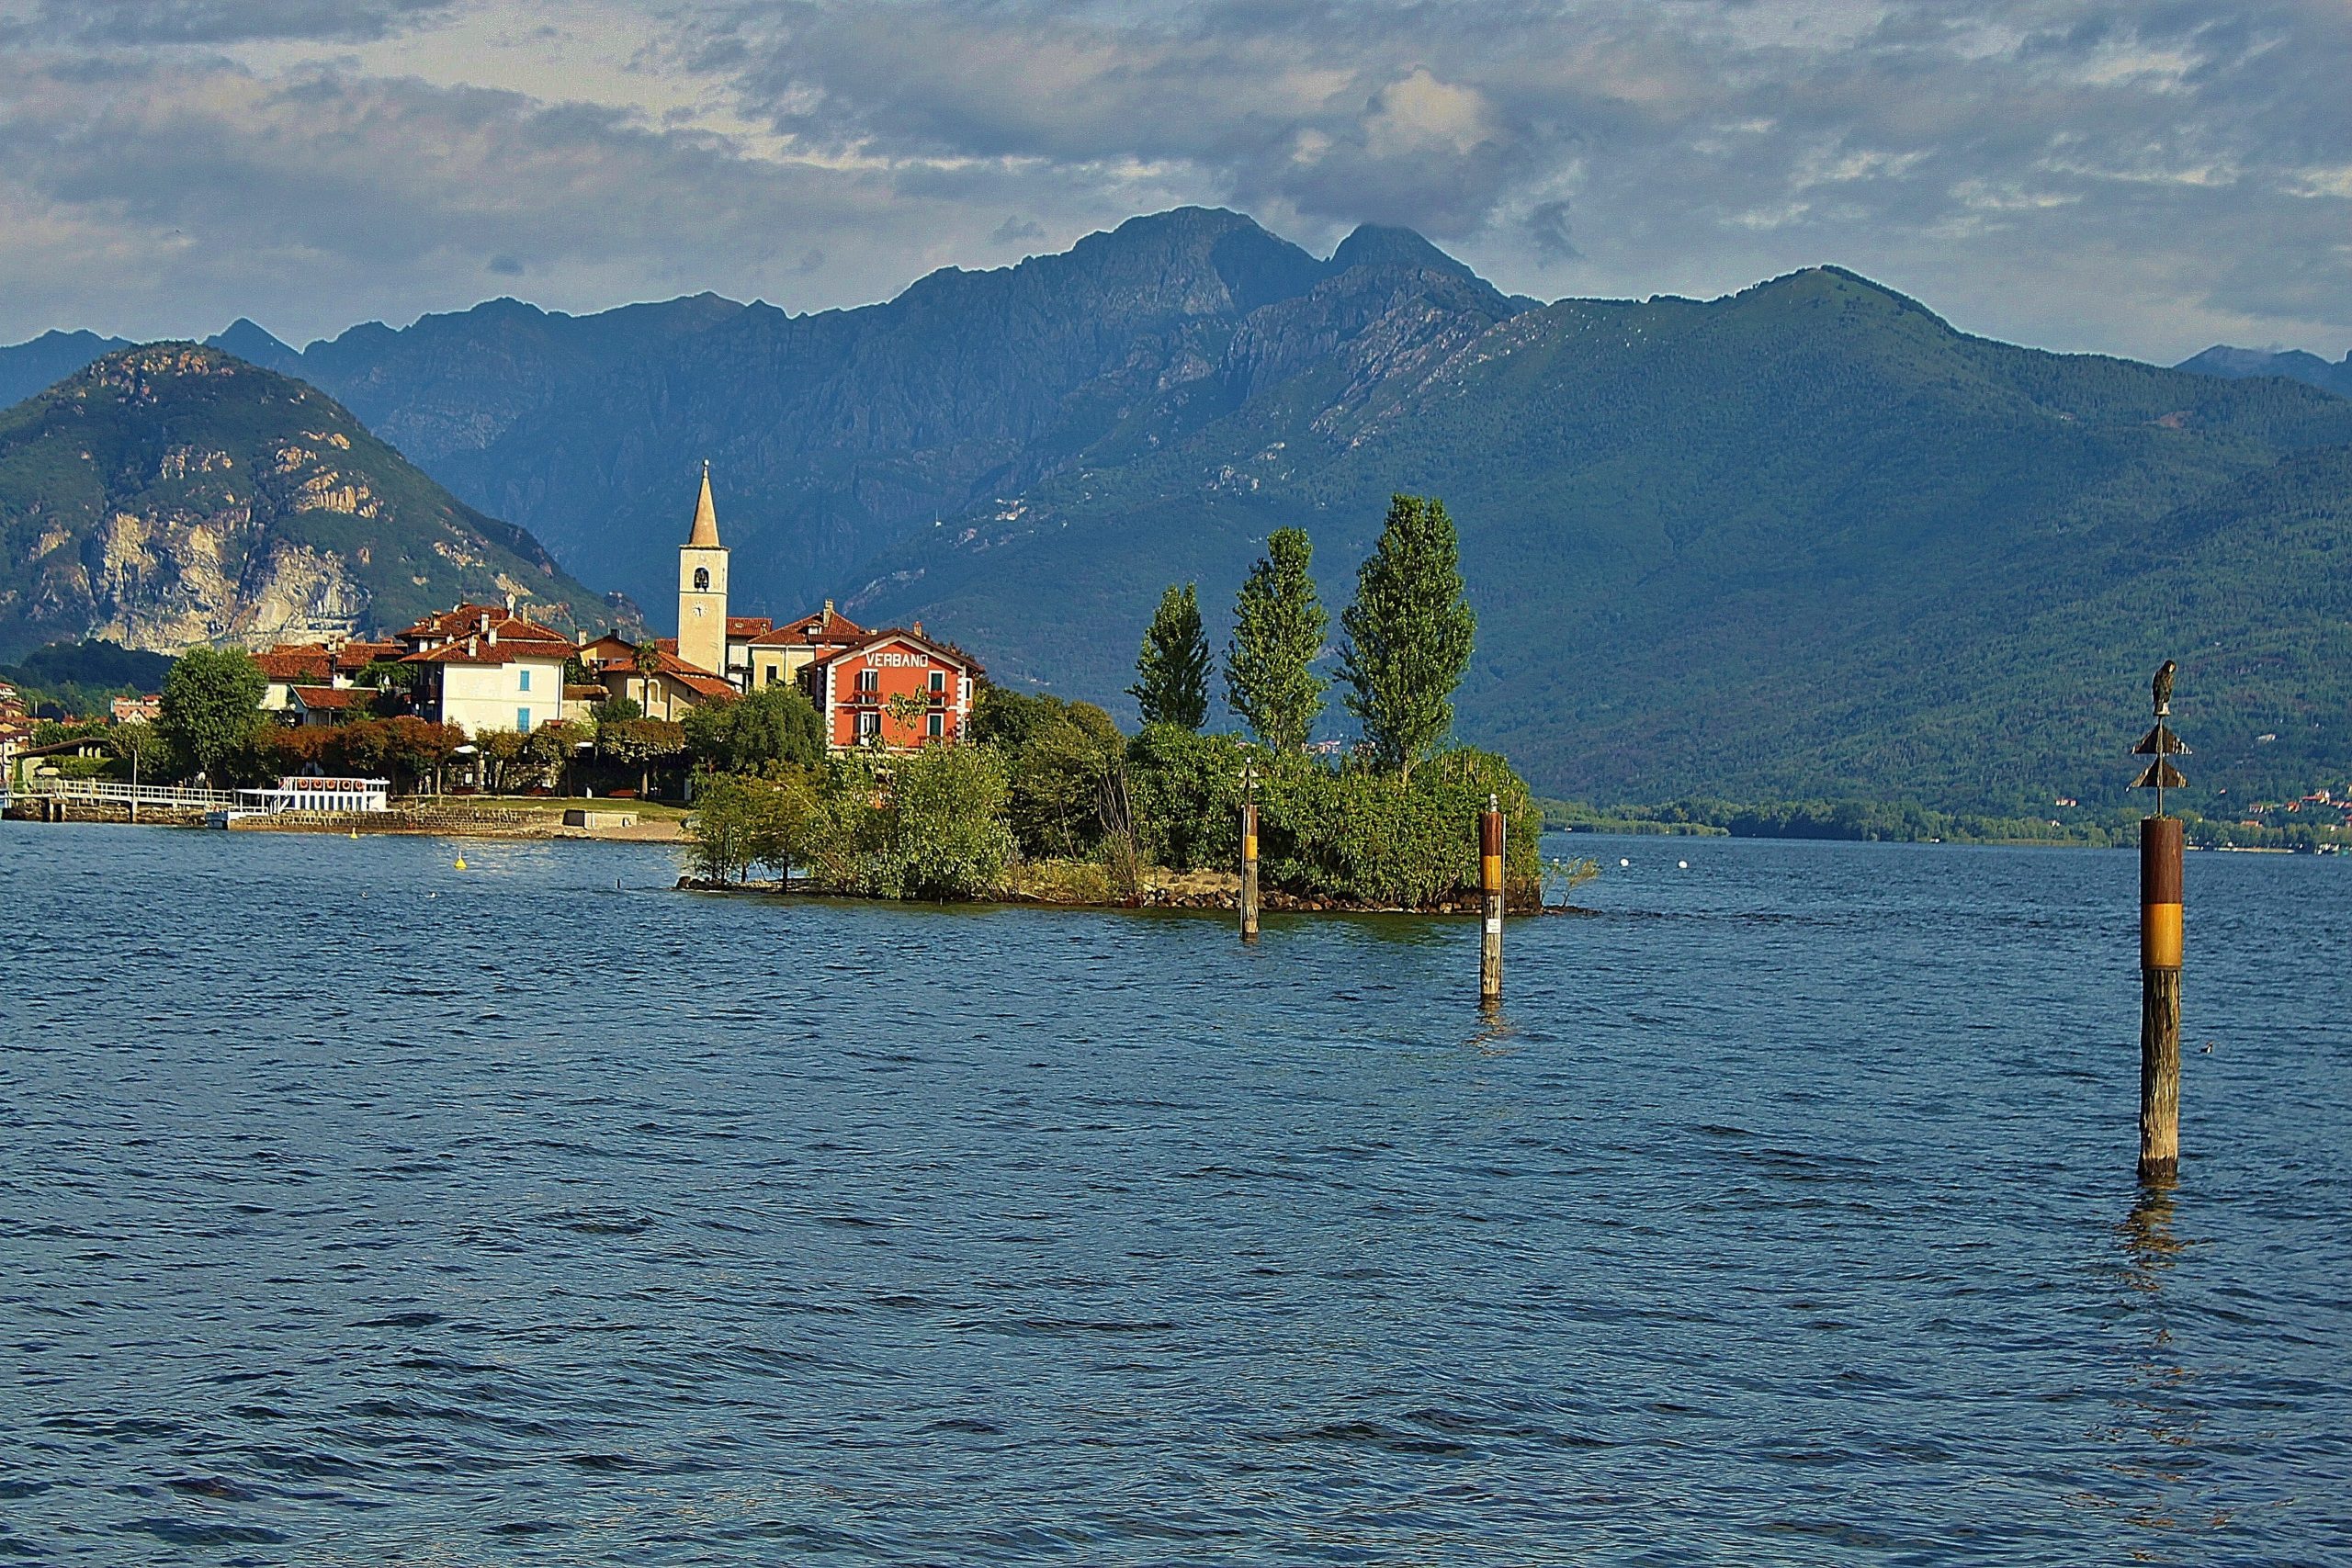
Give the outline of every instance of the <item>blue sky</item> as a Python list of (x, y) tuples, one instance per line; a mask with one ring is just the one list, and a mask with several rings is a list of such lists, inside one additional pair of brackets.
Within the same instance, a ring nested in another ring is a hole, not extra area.
[(2117, 5), (2032, 0), (1617, 0), (1599, 4), (1080, 3), (1077, 0), (831, 0), (784, 5), (429, 0), (0, 0), (0, 343), (69, 325), (135, 336), (208, 333), (243, 313), (296, 344), (371, 317), (397, 322), (505, 293), (573, 311), (706, 289), (807, 310), (881, 299), (936, 265), (1000, 266), (1141, 212), (1185, 202), (1234, 207), (1319, 252), (1361, 220), (1413, 225), (1509, 289), (1537, 295), (1717, 294), (1807, 264), (1840, 263), (1917, 296), (1966, 329), (2043, 345), (2174, 360), (2218, 340), (2345, 354), (2352, 333), (2352, 0)]

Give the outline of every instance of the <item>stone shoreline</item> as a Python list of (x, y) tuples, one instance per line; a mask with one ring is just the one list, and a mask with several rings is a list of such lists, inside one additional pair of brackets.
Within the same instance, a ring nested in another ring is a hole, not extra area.
[[(678, 818), (659, 817), (623, 826), (567, 827), (558, 813), (480, 807), (395, 808), (387, 811), (338, 813), (291, 812), (241, 817), (229, 826), (232, 832), (390, 835), (539, 840), (574, 840), (678, 844), (685, 841)], [(13, 820), (132, 825), (129, 807), (111, 803), (62, 802), (33, 795), (17, 801), (6, 814)], [(136, 825), (201, 829), (207, 826), (206, 812), (186, 808), (141, 807)]]
[[(1238, 912), (1238, 877), (1227, 873), (1171, 874), (1165, 883), (1148, 883), (1135, 898), (1097, 895), (1068, 887), (1006, 887), (985, 896), (945, 901), (962, 904), (1057, 907), (1079, 908)], [(1307, 898), (1267, 889), (1261, 896), (1261, 909), (1267, 914), (1384, 914), (1433, 916), (1476, 916), (1477, 897), (1418, 908), (1340, 899)], [(789, 887), (775, 880), (719, 881), (688, 875), (678, 878), (678, 890), (732, 896), (846, 898), (870, 902), (929, 902), (933, 900), (900, 900), (815, 888), (799, 882)], [(1520, 903), (1509, 911), (1513, 919), (1596, 913), (1576, 906)], [(1230, 886), (1200, 886), (1201, 882), (1228, 882)]]

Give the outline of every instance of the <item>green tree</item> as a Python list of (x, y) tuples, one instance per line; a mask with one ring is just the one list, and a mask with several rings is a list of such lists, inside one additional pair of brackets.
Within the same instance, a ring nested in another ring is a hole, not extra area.
[(751, 774), (766, 773), (781, 767), (813, 767), (822, 761), (825, 750), (821, 718), (803, 694), (791, 687), (771, 684), (737, 699), (703, 704), (691, 710), (684, 722), (687, 749), (696, 764), (719, 772)]
[(134, 776), (151, 782), (171, 776), (174, 758), (170, 746), (154, 725), (135, 721), (110, 728), (104, 738), (119, 763), (119, 772), (127, 779)]
[(217, 782), (230, 777), (234, 762), (248, 752), (268, 680), (257, 663), (243, 649), (192, 649), (175, 662), (162, 688), (158, 728), (177, 754)]
[(429, 783), (432, 794), (440, 794), (443, 772), (464, 741), (463, 732), (458, 726), (429, 721), (408, 715), (387, 720), (382, 758), (398, 777), (404, 777), (411, 786)]
[(653, 766), (680, 755), (685, 750), (685, 735), (681, 724), (664, 720), (639, 718), (598, 725), (596, 746), (601, 755), (618, 762), (639, 766), (640, 773), (639, 794), (651, 794), (650, 776)]
[(514, 793), (521, 784), (521, 775), (526, 770), (526, 736), (509, 728), (480, 731), (473, 738), (482, 788), (494, 795)]
[(644, 717), (642, 706), (636, 701), (624, 696), (608, 698), (591, 705), (590, 713), (591, 719), (599, 726), (609, 723), (625, 723)]
[(862, 860), (860, 878), (865, 891), (885, 897), (947, 899), (977, 897), (996, 888), (1015, 847), (1004, 818), (1009, 785), (1002, 760), (991, 747), (929, 747), (891, 759), (888, 790), (870, 851)]
[(1471, 657), (1476, 620), (1464, 594), (1455, 530), (1440, 500), (1396, 494), (1374, 552), (1360, 566), (1356, 599), (1341, 616), (1348, 639), (1341, 653), (1341, 671), (1350, 687), (1345, 706), (1357, 717), (1376, 760), (1408, 780), (1416, 763), (1446, 738), (1453, 726), (1453, 698)]
[(1321, 714), (1326, 682), (1311, 667), (1321, 648), (1329, 622), (1310, 573), (1312, 545), (1304, 530), (1283, 527), (1269, 536), (1267, 554), (1253, 564), (1237, 597), (1235, 632), (1227, 652), (1225, 670), (1227, 702), (1265, 746), (1283, 752), (1304, 750)]
[(1203, 627), (1194, 584), (1168, 587), (1144, 639), (1137, 660), (1137, 682), (1127, 690), (1137, 701), (1144, 724), (1170, 723), (1197, 732), (1205, 721), (1208, 697), (1207, 679), (1211, 660)]
[(1075, 857), (1088, 852), (1102, 839), (1109, 826), (1108, 798), (1125, 752), (1125, 740), (1107, 714), (1091, 704), (1056, 702), (1056, 708), (1030, 730), (1018, 750), (1006, 750), (1010, 780), (1008, 819), (1023, 854), (1032, 858)]
[(788, 888), (792, 867), (808, 858), (821, 807), (804, 773), (794, 772), (771, 780), (724, 774), (708, 775), (697, 795), (695, 813), (684, 826), (696, 874), (709, 880), (745, 879), (752, 866), (764, 865), (775, 870)]

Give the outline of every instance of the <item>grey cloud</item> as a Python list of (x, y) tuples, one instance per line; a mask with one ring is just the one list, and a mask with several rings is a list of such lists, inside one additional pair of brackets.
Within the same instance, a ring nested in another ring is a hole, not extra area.
[(1537, 254), (1547, 261), (1579, 260), (1583, 254), (1574, 244), (1568, 221), (1570, 204), (1563, 198), (1538, 203), (1526, 218), (1527, 234)]
[(485, 269), (493, 275), (504, 276), (521, 276), (526, 269), (519, 258), (510, 254), (502, 254), (490, 258)]
[(116, 71), (97, 92), (76, 62), (15, 71), (0, 113), (0, 336), (33, 322), (100, 320), (129, 335), (159, 335), (268, 306), (291, 331), (327, 333), (371, 314), (392, 318), (474, 302), (486, 258), (527, 258), (537, 301), (573, 310), (710, 288), (801, 304), (851, 302), (894, 291), (923, 266), (910, 259), (944, 237), (976, 251), (997, 212), (1043, 194), (1000, 178), (971, 212), (908, 194), (881, 174), (753, 159), (721, 137), (649, 129), (623, 111), (577, 105), (548, 107), (513, 94), (316, 72), (279, 80), (215, 63)]
[(451, 10), (457, 0), (42, 0), (31, 19), (0, 29), (0, 40), (51, 45), (223, 45), (247, 41), (293, 39), (353, 43), (379, 39)]
[[(725, 8), (664, 3), (662, 39), (634, 68), (674, 74), (775, 134), (758, 148), (705, 131), (672, 99), (646, 115), (314, 68), (285, 78), (248, 74), (192, 51), (79, 48), (0, 57), (0, 297), (28, 311), (44, 299), (228, 289), (304, 288), (343, 317), (462, 302), (487, 256), (530, 257), (534, 289), (576, 308), (673, 289), (781, 290), (796, 305), (849, 303), (891, 291), (920, 272), (1184, 200), (1240, 206), (1301, 242), (1327, 245), (1359, 220), (1420, 228), (1515, 291), (1710, 294), (1823, 260), (1877, 275), (1974, 329), (2056, 344), (2177, 356), (2217, 336), (2335, 344), (2352, 331), (2352, 12), (2338, 0), (1990, 0), (1964, 8), (1936, 0), (1489, 0), (1475, 6), (1385, 0), (843, 0)], [(407, 26), (411, 4), (214, 3), (100, 6), (83, 38), (263, 38)]]

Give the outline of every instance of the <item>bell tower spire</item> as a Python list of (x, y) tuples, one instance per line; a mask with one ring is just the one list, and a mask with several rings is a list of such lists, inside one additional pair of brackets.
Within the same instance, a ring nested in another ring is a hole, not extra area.
[(710, 463), (707, 457), (703, 462), (701, 486), (688, 542), (689, 547), (718, 548), (721, 547), (717, 526), (709, 474)]
[(713, 674), (727, 676), (728, 551), (720, 543), (710, 481), (708, 459), (705, 459), (699, 491), (688, 540), (680, 551), (678, 653), (682, 660)]

